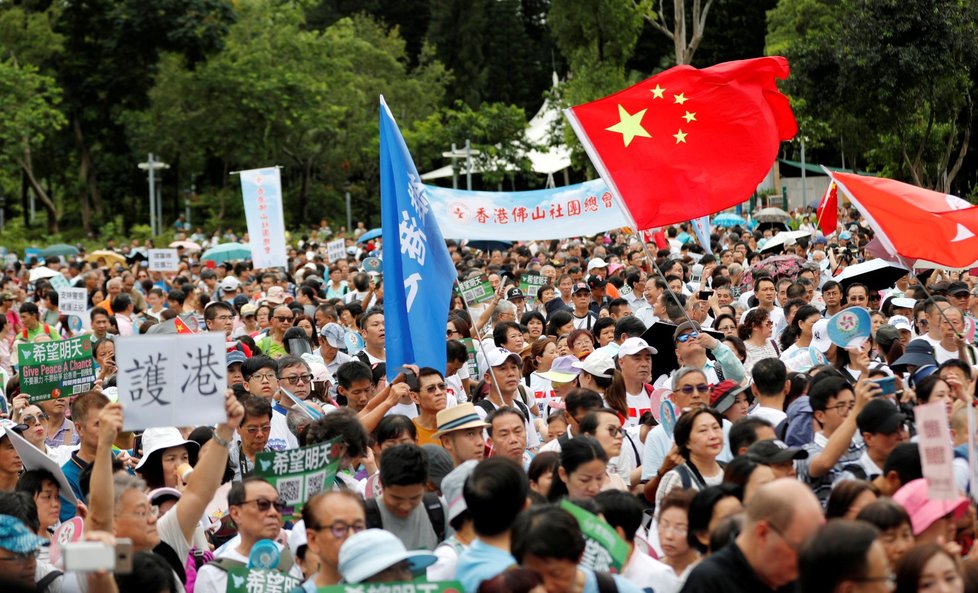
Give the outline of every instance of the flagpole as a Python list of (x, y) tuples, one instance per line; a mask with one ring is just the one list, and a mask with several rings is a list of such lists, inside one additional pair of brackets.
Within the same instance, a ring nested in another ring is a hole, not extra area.
[(455, 284), (463, 301), (467, 312), (472, 322), (471, 327), (475, 329), (477, 335), (481, 337), (477, 338), (472, 338), (479, 346), (481, 352), (486, 360), (488, 369), (492, 379), (492, 383), (502, 404), (506, 405), (491, 364), (489, 364), (488, 357), (485, 350), (479, 330), (476, 326), (476, 321), (472, 313), (471, 308), (461, 288), (458, 276), (456, 274)]

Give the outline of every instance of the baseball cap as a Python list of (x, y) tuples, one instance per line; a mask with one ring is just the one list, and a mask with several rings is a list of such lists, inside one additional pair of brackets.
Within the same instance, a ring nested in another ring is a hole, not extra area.
[(637, 337), (633, 337), (625, 340), (621, 345), (618, 352), (618, 357), (634, 355), (644, 350), (648, 351), (653, 355), (659, 353), (656, 349), (648, 344), (644, 339)]
[(524, 294), (519, 287), (512, 287), (507, 290), (505, 300), (511, 301), (519, 299), (525, 299), (526, 298)]
[(748, 447), (746, 454), (750, 459), (758, 463), (767, 465), (784, 463), (792, 460), (807, 459), (809, 455), (808, 451), (800, 448), (789, 447), (786, 443), (778, 439), (770, 439), (756, 442)]
[(554, 382), (561, 383), (568, 383), (576, 379), (580, 372), (581, 368), (576, 365), (580, 362), (574, 355), (564, 355), (554, 359), (549, 370), (538, 374), (542, 377)]
[(722, 414), (729, 410), (735, 402), (738, 395), (747, 390), (749, 386), (742, 386), (733, 380), (726, 379), (712, 386), (710, 392), (710, 407)]
[(343, 327), (336, 323), (326, 323), (320, 331), (320, 336), (327, 341), (328, 345), (334, 348), (343, 348), (345, 344), (344, 340), (346, 332)]
[(159, 506), (164, 501), (171, 499), (179, 500), (183, 494), (175, 488), (169, 487), (162, 487), (153, 490), (148, 493), (148, 497), (151, 505)]
[(588, 278), (587, 283), (590, 289), (599, 289), (603, 288), (607, 285), (607, 281), (598, 276), (593, 275)]
[(445, 476), (453, 470), (453, 462), (449, 453), (439, 444), (427, 443), (421, 446), (428, 463), (428, 477), (431, 482), (439, 490), (441, 490), (442, 482)]
[(463, 495), (463, 491), (465, 482), (477, 464), (478, 460), (468, 460), (457, 467), (447, 474), (442, 480), (440, 489), (447, 503), (447, 514), (446, 518), (449, 523), (468, 508)]
[(895, 327), (891, 325), (881, 325), (875, 335), (875, 340), (881, 348), (883, 352), (887, 352), (895, 341), (899, 340), (900, 336), (900, 331)]
[(607, 268), (608, 264), (602, 258), (598, 257), (599, 258), (594, 258), (590, 260), (587, 266), (587, 271), (589, 272), (594, 269), (601, 268)]
[(497, 347), (495, 348), (488, 348), (486, 351), (486, 357), (488, 364), (492, 367), (497, 367), (502, 365), (508, 360), (512, 359), (517, 365), (521, 365), (521, 359), (519, 355), (504, 348)]
[(436, 562), (437, 556), (426, 550), (408, 551), (398, 537), (391, 532), (381, 529), (368, 529), (350, 536), (342, 545), (339, 552), (338, 569), (345, 582), (353, 584), (359, 583), (405, 560), (409, 562), (412, 573), (416, 574)]
[(590, 287), (585, 282), (579, 282), (573, 285), (572, 294), (575, 294), (579, 292), (586, 292), (590, 293)]
[(923, 339), (917, 339), (909, 342), (906, 347), (904, 354), (890, 365), (892, 368), (913, 365), (919, 367), (929, 365), (936, 365), (935, 351), (933, 345)]
[(891, 306), (896, 308), (900, 308), (913, 309), (915, 306), (917, 301), (915, 299), (904, 297), (898, 297), (891, 300)]
[(896, 315), (889, 318), (888, 324), (894, 327), (898, 330), (904, 330), (912, 332), (911, 324), (908, 318), (904, 316), (900, 315)]
[(930, 498), (928, 492), (927, 479), (921, 478), (909, 482), (901, 487), (893, 496), (893, 500), (902, 506), (910, 517), (914, 535), (918, 535), (923, 532), (934, 523), (945, 516), (950, 515), (952, 520), (957, 520), (966, 512), (968, 505), (967, 498), (959, 496), (952, 500), (938, 500)]
[(15, 296), (12, 292), (6, 291), (2, 292), (0, 292), (0, 301), (16, 300)]
[(227, 353), (227, 367), (229, 367), (233, 364), (238, 363), (243, 363), (247, 358), (242, 351), (237, 349), (233, 349)]
[(237, 290), (240, 286), (240, 283), (236, 277), (232, 276), (227, 276), (221, 281), (220, 286), (220, 290), (223, 292), (228, 292)]
[(608, 274), (611, 275), (615, 274), (619, 270), (623, 269), (624, 267), (622, 264), (616, 262), (608, 264)]
[(591, 352), (583, 361), (572, 362), (573, 366), (587, 372), (593, 376), (603, 378), (611, 378), (614, 376), (615, 364), (612, 354), (607, 350), (599, 349)]
[(697, 322), (685, 321), (677, 326), (676, 330), (674, 331), (673, 338), (674, 341), (682, 335), (687, 332), (691, 331), (700, 332), (701, 328)]
[(828, 325), (829, 321), (826, 319), (821, 319), (812, 326), (812, 332), (813, 336), (810, 345), (813, 346), (823, 353), (827, 352), (833, 343), (828, 336)]
[(947, 294), (951, 295), (964, 294), (970, 294), (970, 290), (967, 284), (963, 282), (959, 281), (954, 281), (949, 284), (947, 290)]
[(860, 433), (883, 434), (891, 434), (897, 431), (907, 418), (893, 403), (884, 399), (873, 399), (867, 403), (855, 420)]
[(242, 318), (256, 315), (258, 307), (254, 305), (249, 303), (242, 306), (240, 310), (240, 314)]

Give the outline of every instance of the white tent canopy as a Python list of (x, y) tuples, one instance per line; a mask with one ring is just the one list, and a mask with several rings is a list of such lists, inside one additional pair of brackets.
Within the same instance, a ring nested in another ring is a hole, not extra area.
[[(535, 149), (526, 155), (532, 165), (532, 171), (549, 176), (570, 166), (571, 162), (571, 154), (569, 149), (562, 144), (555, 147), (550, 146), (551, 133), (555, 130), (560, 130), (563, 116), (559, 108), (546, 100), (540, 109), (528, 124), (525, 134), (528, 141), (539, 146), (550, 147), (545, 153)], [(453, 177), (453, 167), (448, 165), (421, 175), (421, 179), (425, 181)], [(486, 170), (474, 162), (471, 173), (480, 173)], [(463, 175), (468, 172), (464, 159), (460, 164), (459, 174)]]

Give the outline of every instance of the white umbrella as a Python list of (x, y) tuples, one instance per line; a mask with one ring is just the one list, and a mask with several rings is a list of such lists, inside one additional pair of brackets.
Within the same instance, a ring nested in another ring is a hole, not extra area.
[(29, 276), (29, 280), (32, 282), (36, 281), (40, 279), (45, 279), (53, 277), (59, 274), (58, 272), (52, 269), (45, 266), (41, 266), (31, 270)]
[(811, 236), (811, 232), (798, 230), (800, 231), (786, 231), (778, 233), (775, 237), (769, 239), (759, 251), (764, 252), (772, 250), (776, 247), (793, 245), (797, 239)]
[(790, 219), (790, 215), (782, 209), (772, 207), (763, 209), (758, 212), (753, 216), (754, 220), (760, 223), (786, 223)]

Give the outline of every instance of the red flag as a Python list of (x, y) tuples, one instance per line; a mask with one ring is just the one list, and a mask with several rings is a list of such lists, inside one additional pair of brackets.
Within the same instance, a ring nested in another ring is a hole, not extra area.
[(832, 181), (826, 191), (818, 207), (817, 214), (818, 226), (822, 231), (823, 235), (827, 237), (836, 231), (838, 222), (838, 189), (836, 183)]
[(191, 329), (185, 321), (178, 316), (173, 318), (176, 329), (176, 334), (193, 334), (198, 333)]
[(714, 213), (746, 200), (771, 169), (781, 141), (792, 138), (798, 129), (787, 98), (777, 90), (775, 80), (788, 77), (788, 63), (783, 57), (766, 57), (725, 63), (701, 70), (685, 65), (675, 67), (606, 98), (568, 109), (565, 113), (600, 174), (626, 206), (639, 229), (664, 226)]
[(888, 252), (910, 259), (918, 259), (954, 268), (970, 267), (978, 258), (978, 208), (954, 196), (924, 189), (894, 180), (843, 173), (831, 173), (834, 179), (869, 223)]

